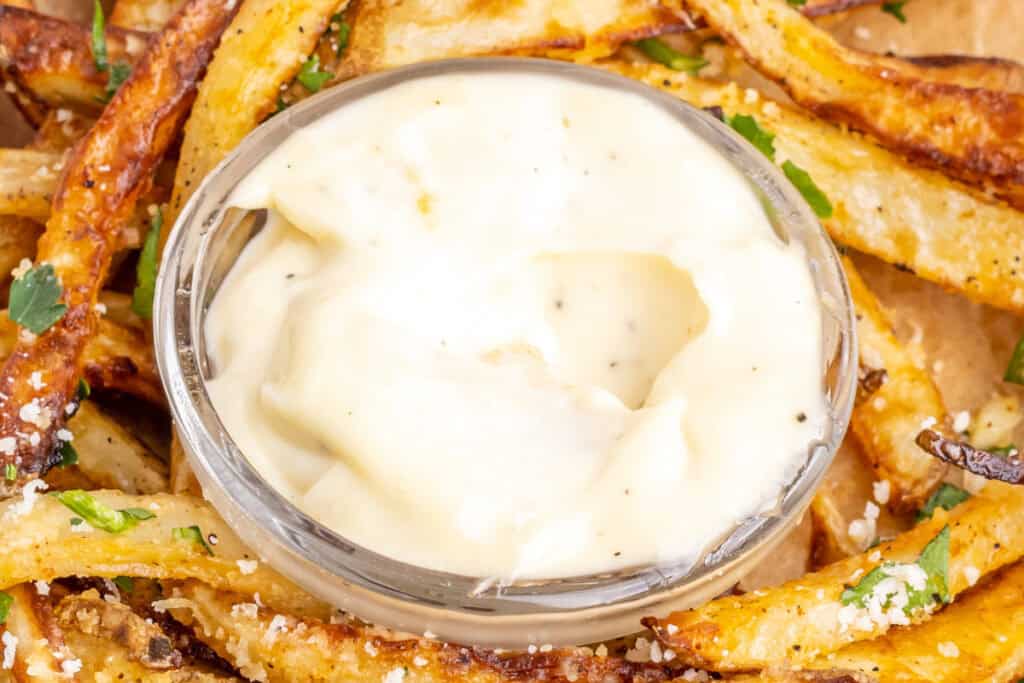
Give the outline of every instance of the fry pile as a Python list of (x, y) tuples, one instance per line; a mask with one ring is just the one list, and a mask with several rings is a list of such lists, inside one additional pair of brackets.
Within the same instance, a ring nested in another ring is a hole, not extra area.
[[(6, 92), (34, 133), (25, 146), (0, 151), (0, 347), (0, 681), (342, 681), (388, 683), (539, 681), (1019, 681), (1024, 675), (1024, 468), (1013, 439), (1022, 435), (1024, 254), (1024, 67), (1005, 59), (943, 55), (920, 58), (855, 50), (837, 41), (817, 16), (835, 26), (873, 16), (900, 23), (949, 0), (874, 3), (869, 0), (545, 0), (482, 4), (474, 0), (126, 0), (84, 7), (91, 24), (43, 14), (28, 0), (0, 4), (0, 66)], [(332, 610), (262, 564), (200, 496), (169, 424), (151, 345), (153, 283), (170, 226), (203, 179), (256, 125), (308, 96), (363, 73), (432, 59), (509, 53), (586, 62), (644, 82), (713, 113), (781, 167), (839, 245), (857, 312), (861, 382), (849, 434), (807, 517), (771, 560), (728, 594), (687, 612), (650, 615), (630, 639), (584, 647), (497, 651), (385, 630)]]

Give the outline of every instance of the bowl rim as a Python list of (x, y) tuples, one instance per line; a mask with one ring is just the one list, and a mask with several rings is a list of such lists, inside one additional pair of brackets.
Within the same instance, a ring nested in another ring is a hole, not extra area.
[[(166, 246), (155, 293), (154, 336), (157, 362), (179, 438), (207, 498), (246, 544), (260, 551), (261, 558), (311, 593), (370, 621), (409, 632), (427, 632), (455, 641), (502, 647), (544, 643), (573, 644), (603, 640), (639, 629), (639, 617), (654, 611), (690, 606), (727, 590), (755, 561), (766, 555), (802, 515), (842, 441), (849, 422), (856, 387), (857, 349), (853, 307), (839, 256), (819, 221), (778, 168), (716, 117), (639, 81), (599, 69), (555, 60), (513, 57), (476, 57), (420, 63), (353, 79), (312, 97), (280, 113), (256, 128), (207, 176), (179, 214)], [(821, 257), (809, 265), (823, 305), (822, 314), (837, 326), (831, 366), (835, 376), (829, 399), (832, 418), (826, 439), (814, 445), (772, 508), (740, 522), (694, 562), (671, 563), (606, 574), (501, 585), (491, 579), (460, 576), (407, 564), (353, 543), (309, 517), (266, 482), (236, 446), (216, 414), (204, 383), (205, 361), (197, 354), (196, 340), (202, 338), (202, 291), (193, 289), (196, 268), (202, 266), (209, 237), (226, 217), (230, 192), (259, 161), (299, 129), (349, 103), (402, 82), (452, 73), (526, 73), (560, 77), (642, 96), (661, 107), (730, 161), (767, 202), (766, 212), (789, 237), (796, 236), (807, 246), (813, 240)], [(628, 618), (633, 627), (620, 633)]]

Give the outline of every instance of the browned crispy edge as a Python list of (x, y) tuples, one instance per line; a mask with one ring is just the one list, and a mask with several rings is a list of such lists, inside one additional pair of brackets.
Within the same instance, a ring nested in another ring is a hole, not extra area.
[(1024, 462), (1018, 456), (1006, 457), (980, 449), (975, 448), (967, 443), (947, 438), (932, 429), (924, 429), (918, 435), (915, 441), (922, 450), (940, 460), (982, 477), (1012, 484), (1024, 484)]
[[(13, 98), (21, 106), (23, 98), (37, 107), (64, 106), (95, 115), (102, 107), (108, 73), (97, 70), (91, 48), (91, 33), (88, 27), (25, 9), (0, 4), (0, 51), (6, 79), (15, 84), (21, 97)], [(147, 44), (151, 34), (108, 25), (106, 32), (108, 59), (111, 64), (120, 62), (131, 63), (140, 58), (139, 50)], [(66, 96), (60, 82), (69, 84), (78, 91), (74, 97)], [(31, 121), (36, 117), (28, 112)]]
[[(156, 167), (189, 110), (198, 83), (225, 27), (238, 7), (228, 0), (190, 0), (150, 44), (147, 52), (91, 130), (76, 147), (65, 168), (44, 236), (40, 239), (37, 261), (53, 263), (63, 287), (62, 301), (68, 306), (65, 316), (36, 340), (21, 339), (0, 373), (0, 437), (16, 437), (17, 444), (14, 454), (0, 454), (0, 465), (14, 464), (19, 472), (14, 484), (5, 481), (1, 492), (10, 494), (19, 483), (43, 472), (52, 464), (55, 445), (54, 433), (66, 420), (65, 408), (77, 385), (84, 347), (95, 335), (99, 319), (95, 309), (100, 284), (104, 281), (122, 224), (131, 217), (138, 197), (149, 188)], [(22, 407), (34, 402), (53, 417), (49, 428), (40, 430), (18, 414)], [(44, 388), (34, 389), (28, 380), (33, 372), (41, 372)], [(25, 435), (40, 434), (35, 446)]]

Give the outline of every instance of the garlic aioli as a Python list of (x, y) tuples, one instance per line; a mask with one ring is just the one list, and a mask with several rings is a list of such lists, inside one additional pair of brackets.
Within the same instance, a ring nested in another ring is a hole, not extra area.
[(208, 392), (233, 439), (260, 473), (296, 506), (351, 541), (402, 562), (466, 575), (504, 579), (565, 577), (693, 558), (745, 516), (771, 505), (829, 419), (823, 390), (821, 309), (802, 247), (779, 240), (752, 189), (728, 162), (659, 106), (637, 95), (544, 74), (474, 74), (420, 77), (353, 102), (296, 132), (252, 171), (232, 197), (241, 208), (269, 208), (268, 225), (247, 247), (222, 286), (207, 317), (206, 333), (216, 373)]

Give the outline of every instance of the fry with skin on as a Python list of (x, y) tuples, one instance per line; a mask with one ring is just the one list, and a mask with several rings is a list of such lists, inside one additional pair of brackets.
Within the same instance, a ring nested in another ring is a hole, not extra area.
[(37, 587), (30, 583), (13, 586), (5, 590), (13, 599), (4, 628), (17, 639), (13, 670), (14, 679), (20, 681), (38, 681), (48, 683), (66, 682), (67, 677), (62, 668), (62, 660), (75, 657), (64, 643), (63, 633), (54, 617), (49, 599), (39, 594)]
[[(62, 318), (34, 340), (21, 338), (0, 372), (0, 390), (6, 397), (0, 404), (0, 437), (18, 439), (14, 451), (0, 455), (0, 464), (18, 467), (17, 481), (5, 481), (0, 493), (9, 493), (20, 483), (46, 470), (52, 463), (56, 432), (66, 420), (65, 408), (78, 382), (83, 350), (98, 329), (97, 296), (106, 275), (123, 226), (133, 215), (138, 198), (151, 186), (154, 171), (190, 108), (197, 84), (233, 12), (229, 0), (190, 0), (154, 41), (67, 163), (37, 255), (37, 262), (52, 264), (63, 290), (61, 301), (68, 308)], [(44, 421), (28, 422), (19, 415), (23, 406), (33, 404)], [(36, 372), (41, 373), (42, 385), (28, 380)]]
[[(970, 588), (976, 578), (1024, 557), (1024, 526), (1018, 522), (1024, 511), (1024, 488), (992, 484), (978, 495), (947, 512), (939, 508), (929, 520), (864, 554), (854, 556), (774, 589), (737, 596), (722, 597), (692, 610), (673, 613), (664, 619), (644, 621), (677, 656), (690, 664), (724, 672), (758, 670), (784, 659), (801, 666), (853, 642), (869, 640), (885, 633), (889, 626), (872, 621), (869, 628), (844, 627), (838, 616), (844, 606), (840, 597), (844, 588), (886, 561), (915, 562), (924, 547), (948, 525), (950, 532), (950, 551), (947, 586), (952, 597)], [(930, 616), (923, 610), (908, 615), (913, 623), (925, 621)]]
[(842, 47), (836, 40), (795, 11), (783, 0), (687, 0), (687, 6), (702, 16), (720, 35), (739, 47), (757, 70), (780, 84), (797, 103), (825, 119), (868, 133), (882, 144), (916, 164), (934, 168), (970, 184), (985, 188), (1023, 209), (1024, 205), (1024, 95), (963, 86), (951, 82), (927, 81), (928, 71), (907, 63), (900, 63)]
[(1024, 564), (1018, 563), (995, 574), (935, 615), (926, 623), (910, 628), (898, 628), (879, 638), (850, 645), (829, 656), (810, 663), (807, 668), (837, 668), (863, 672), (874, 677), (881, 683), (974, 683), (978, 681), (1016, 681), (1024, 670)]
[[(84, 113), (96, 115), (103, 109), (108, 73), (98, 70), (91, 50), (90, 27), (25, 9), (0, 5), (0, 52), (5, 55), (4, 63), (6, 78), (12, 81), (21, 93), (40, 104), (52, 107), (66, 107)], [(111, 64), (120, 62), (133, 63), (141, 57), (151, 35), (108, 25), (105, 32), (109, 60)]]
[(914, 65), (922, 72), (926, 80), (953, 83), (969, 88), (980, 88), (1011, 93), (1024, 93), (1024, 66), (1015, 61), (992, 57), (980, 57), (965, 55), (926, 55), (928, 56), (906, 57), (899, 60), (908, 62)]
[(1024, 214), (1000, 203), (995, 203), (937, 172), (913, 166), (900, 157), (881, 148), (857, 133), (843, 130), (765, 97), (750, 98), (734, 84), (722, 85), (695, 78), (654, 65), (611, 62), (602, 66), (667, 91), (698, 107), (720, 106), (728, 116), (743, 114), (753, 116), (762, 128), (774, 134), (779, 158), (787, 158), (808, 172), (833, 205), (833, 215), (821, 221), (835, 241), (911, 270), (920, 277), (961, 292), (975, 300), (1019, 313), (1024, 312), (1024, 269), (1017, 269), (1011, 254), (1024, 254)]
[(216, 591), (194, 580), (182, 585), (164, 604), (180, 620), (193, 626), (196, 636), (237, 667), (245, 677), (270, 683), (290, 683), (294, 681), (344, 681), (348, 683), (381, 683), (397, 668), (404, 683), (498, 683), (509, 681), (531, 682), (542, 681), (592, 683), (653, 683), (680, 678), (687, 667), (676, 662), (632, 663), (616, 657), (595, 656), (577, 648), (561, 648), (546, 652), (497, 653), (492, 650), (450, 644), (407, 635), (384, 635), (381, 629), (350, 624), (332, 624), (275, 613), (253, 603), (246, 596)]
[[(264, 603), (286, 611), (325, 617), (330, 612), (323, 604), (309, 596), (260, 561), (252, 571), (243, 571), (237, 560), (254, 560), (253, 556), (211, 507), (200, 499), (164, 494), (134, 496), (115, 491), (95, 491), (89, 493), (95, 501), (115, 510), (134, 508), (150, 511), (154, 515), (117, 534), (69, 522), (78, 515), (50, 495), (40, 495), (23, 515), (20, 498), (16, 498), (0, 503), (0, 546), (6, 550), (0, 556), (0, 589), (30, 580), (48, 580), (68, 576), (93, 576), (111, 578), (122, 576), (161, 579), (198, 579), (212, 586), (250, 595), (258, 592)], [(212, 554), (199, 543), (175, 537), (173, 529), (186, 529), (198, 526)]]
[(946, 421), (946, 411), (937, 387), (929, 375), (915, 364), (909, 353), (896, 338), (887, 316), (849, 258), (843, 257), (842, 262), (857, 315), (857, 333), (861, 367), (885, 371), (885, 380), (855, 405), (849, 426), (861, 445), (861, 451), (875, 472), (876, 480), (889, 482), (889, 506), (906, 511), (918, 509), (938, 485), (947, 471), (946, 466), (917, 447), (915, 440), (924, 423), (943, 425)]

